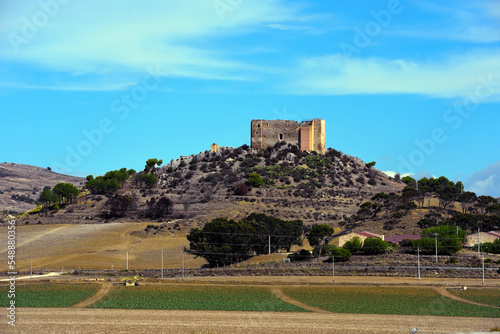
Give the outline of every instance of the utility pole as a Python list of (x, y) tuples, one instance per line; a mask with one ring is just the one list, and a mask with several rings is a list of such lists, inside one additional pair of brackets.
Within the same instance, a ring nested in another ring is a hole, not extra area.
[(182, 280), (184, 280), (184, 250), (182, 253)]
[(482, 283), (484, 286), (485, 282), (485, 269), (484, 262), (485, 258), (484, 257), (485, 255), (483, 251), (482, 264)]
[(436, 258), (436, 265), (438, 262), (438, 253), (437, 240), (437, 236), (439, 235), (438, 233), (434, 233), (435, 238), (435, 242)]
[(129, 266), (129, 261), (128, 250), (126, 253), (126, 269), (128, 272)]
[(420, 265), (420, 261), (419, 257), (420, 251), (419, 246), (417, 249), (417, 253), (418, 269), (418, 280), (421, 280)]
[(335, 280), (335, 274), (334, 255), (332, 255), (332, 281), (334, 284)]
[(270, 256), (271, 252), (271, 235), (269, 235), (268, 238), (268, 253)]
[(161, 279), (165, 278), (163, 277), (164, 273), (163, 258), (163, 248), (161, 251)]
[(481, 242), (480, 241), (480, 228), (478, 228), (478, 257), (480, 257)]

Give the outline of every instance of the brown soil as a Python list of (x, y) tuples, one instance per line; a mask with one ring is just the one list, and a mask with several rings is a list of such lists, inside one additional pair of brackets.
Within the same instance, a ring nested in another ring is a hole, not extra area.
[(275, 296), (290, 304), (309, 310), (313, 312), (322, 313), (330, 313), (328, 311), (305, 304), (290, 297), (284, 293), (281, 289), (277, 288), (271, 288), (271, 293)]
[(112, 283), (106, 282), (100, 284), (101, 286), (99, 291), (95, 294), (89, 298), (77, 304), (72, 306), (74, 308), (84, 308), (89, 306), (99, 301), (105, 297), (110, 291), (112, 287)]
[(435, 317), (425, 316), (405, 316), (308, 313), (236, 312), (140, 310), (130, 310), (38, 308), (19, 308), (17, 312), (16, 328), (8, 327), (5, 320), (0, 323), (0, 333), (16, 333), (87, 334), (118, 333), (147, 334), (152, 333), (187, 334), (191, 333), (200, 334), (225, 334), (232, 333), (253, 334), (257, 333), (290, 334), (301, 334), (305, 333), (318, 334), (334, 333), (355, 334), (392, 334), (409, 333), (412, 328), (417, 327), (420, 333), (454, 333), (485, 332), (500, 324), (499, 319), (485, 318)]
[(449, 292), (447, 288), (439, 287), (434, 289), (442, 295), (448, 298), (464, 303), (466, 303), (474, 305), (490, 307), (495, 308), (499, 308), (500, 310), (500, 307), (492, 305), (475, 302), (467, 299), (461, 298)]

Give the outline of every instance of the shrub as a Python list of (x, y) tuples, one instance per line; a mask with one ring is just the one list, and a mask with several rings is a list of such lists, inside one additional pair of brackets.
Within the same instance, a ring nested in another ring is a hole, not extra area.
[(248, 178), (248, 182), (250, 186), (257, 187), (261, 186), (264, 182), (261, 176), (256, 172), (254, 172), (250, 174)]
[(311, 252), (308, 251), (304, 249), (302, 249), (297, 253), (291, 254), (288, 256), (291, 260), (292, 262), (295, 261), (303, 261), (311, 259), (312, 255)]
[(366, 238), (364, 242), (363, 248), (363, 252), (368, 255), (384, 254), (385, 253), (391, 248), (388, 242), (386, 242), (379, 238)]
[(115, 195), (106, 201), (104, 205), (104, 210), (101, 215), (106, 218), (117, 218), (125, 216), (125, 213), (135, 207), (136, 199), (128, 195)]
[(249, 189), (246, 185), (246, 184), (242, 182), (236, 186), (235, 191), (234, 190), (235, 195), (242, 196), (246, 195), (248, 193)]
[(146, 201), (147, 208), (144, 215), (148, 218), (157, 219), (165, 219), (172, 213), (173, 209), (174, 202), (164, 196), (156, 201), (154, 197), (150, 201)]
[(362, 249), (363, 244), (360, 238), (359, 237), (355, 237), (345, 243), (343, 247), (344, 249), (349, 250), (350, 253), (353, 254), (357, 253), (358, 251)]
[(350, 251), (346, 249), (340, 248), (335, 247), (332, 252), (333, 257), (334, 255), (335, 262), (345, 262), (349, 260), (351, 256), (351, 252)]

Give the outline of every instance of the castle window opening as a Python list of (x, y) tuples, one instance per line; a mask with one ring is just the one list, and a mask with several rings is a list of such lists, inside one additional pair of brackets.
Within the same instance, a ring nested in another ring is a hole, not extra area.
[(279, 135), (279, 140), (283, 140), (284, 138), (284, 136), (281, 132)]

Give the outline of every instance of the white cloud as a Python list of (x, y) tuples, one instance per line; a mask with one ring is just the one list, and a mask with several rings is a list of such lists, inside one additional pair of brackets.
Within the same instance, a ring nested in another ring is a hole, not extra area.
[[(388, 176), (393, 178), (396, 174), (398, 174), (397, 172), (393, 171), (381, 171)], [(407, 176), (412, 176), (413, 178), (414, 173), (406, 173), (404, 174), (400, 174), (401, 178)]]
[(320, 57), (313, 57), (299, 61), (298, 68), (287, 87), (288, 91), (299, 94), (345, 95), (354, 94), (391, 94), (396, 93), (421, 94), (436, 97), (467, 97), (475, 94), (475, 90), (480, 83), (479, 77), (491, 77), (495, 84), (490, 99), (500, 96), (500, 50), (491, 50), (483, 52), (478, 52), (431, 61), (417, 61), (406, 59), (393, 59), (371, 58), (366, 59), (348, 58), (341, 54), (337, 54)]
[[(227, 46), (218, 48), (216, 43), (224, 37), (245, 34), (270, 22), (277, 23), (293, 20), (296, 9), (292, 6), (285, 6), (282, 0), (259, 1), (247, 0), (231, 7), (220, 16), (212, 0), (178, 0), (140, 2), (128, 0), (118, 2), (110, 1), (89, 0), (85, 1), (71, 1), (65, 5), (61, 5), (54, 17), (48, 20), (27, 43), (18, 45), (18, 54), (8, 42), (0, 47), (0, 59), (11, 61), (18, 61), (55, 71), (70, 73), (76, 77), (86, 74), (113, 74), (126, 72), (137, 73), (143, 72), (146, 66), (159, 66), (166, 75), (202, 79), (229, 80), (252, 80), (255, 75), (255, 68), (241, 61), (233, 60), (231, 56), (233, 51)], [(0, 21), (4, 21), (0, 28), (0, 34), (4, 36), (22, 35), (25, 17), (30, 21), (39, 13), (43, 11), (38, 2), (33, 2), (29, 5), (23, 2), (14, 6), (12, 1), (6, 12), (0, 14)]]
[(306, 27), (293, 25), (277, 24), (268, 24), (267, 27), (274, 29), (286, 31), (291, 31), (306, 30), (311, 29), (310, 27)]
[(479, 195), (487, 195), (495, 197), (500, 197), (500, 161), (499, 161), (488, 166), (482, 170), (475, 172), (465, 183), (466, 187)]
[(404, 36), (432, 39), (436, 39), (460, 41), (475, 43), (492, 43), (500, 41), (498, 18), (500, 18), (500, 2), (493, 0), (461, 1), (445, 2), (440, 3), (421, 0), (412, 4), (416, 7), (422, 9), (430, 16), (438, 14), (439, 19), (424, 25), (409, 27), (394, 33)]

